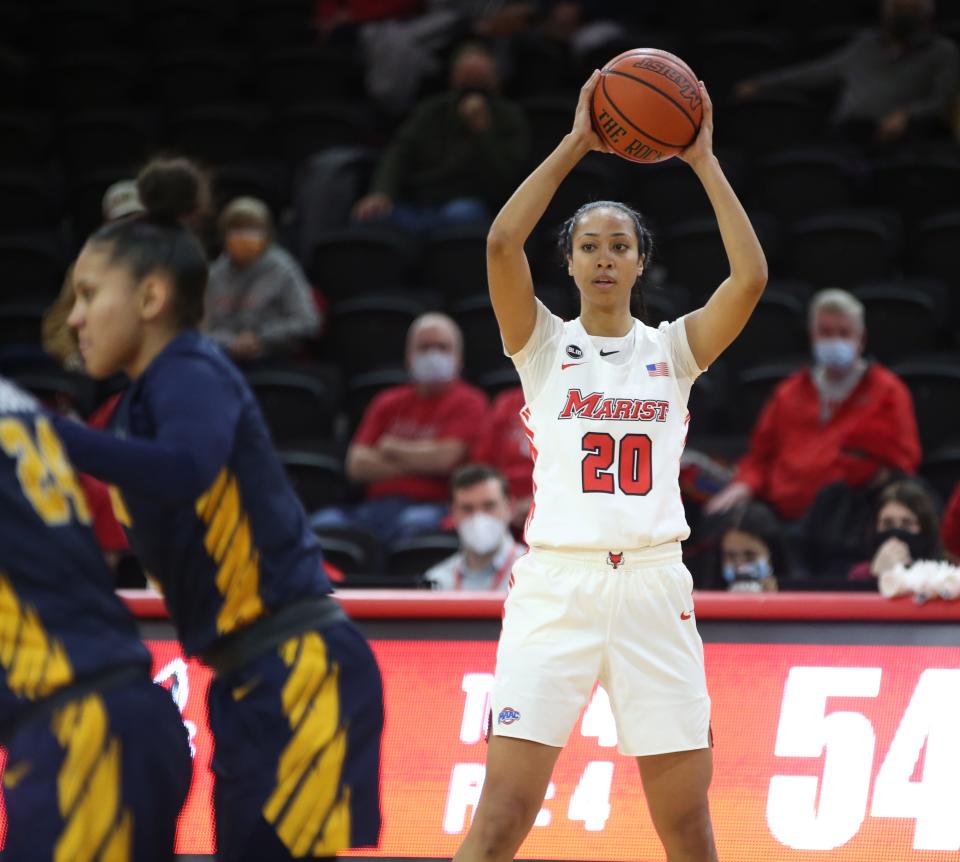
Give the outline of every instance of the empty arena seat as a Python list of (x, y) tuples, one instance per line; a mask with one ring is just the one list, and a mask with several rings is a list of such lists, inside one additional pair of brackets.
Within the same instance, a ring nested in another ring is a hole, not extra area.
[(274, 440), (279, 447), (307, 441), (333, 438), (335, 430), (335, 421), (339, 406), (339, 389), (332, 373), (309, 372), (281, 369), (265, 369), (247, 372), (247, 380), (258, 401)]
[(861, 214), (829, 214), (805, 219), (794, 224), (790, 241), (789, 260), (790, 272), (820, 287), (833, 286), (848, 286), (868, 280), (881, 280), (891, 277), (899, 255), (900, 237), (887, 219), (865, 213)]
[(896, 364), (892, 369), (909, 388), (913, 398), (920, 438), (924, 452), (931, 452), (950, 441), (960, 439), (960, 365), (955, 361), (912, 359)]
[(329, 453), (298, 449), (282, 449), (278, 453), (287, 475), (305, 510), (309, 513), (327, 506), (343, 504), (350, 499), (353, 490), (345, 474), (343, 458)]
[(389, 575), (394, 576), (421, 577), (430, 568), (459, 550), (459, 539), (455, 532), (437, 532), (424, 534), (399, 541), (387, 552), (386, 567)]
[(382, 294), (358, 297), (334, 303), (330, 309), (330, 330), (327, 338), (338, 361), (353, 374), (374, 369), (395, 367), (404, 362), (407, 332), (414, 319), (426, 309), (419, 301), (404, 296)]

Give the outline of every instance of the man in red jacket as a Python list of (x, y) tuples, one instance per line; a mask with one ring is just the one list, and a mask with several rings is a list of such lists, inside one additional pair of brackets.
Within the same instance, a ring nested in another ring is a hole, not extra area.
[(704, 511), (715, 514), (756, 497), (773, 506), (784, 519), (801, 518), (822, 486), (840, 481), (856, 486), (868, 481), (880, 466), (896, 467), (907, 473), (914, 473), (922, 456), (911, 395), (903, 382), (887, 368), (862, 358), (866, 337), (862, 304), (846, 291), (831, 289), (819, 292), (811, 302), (809, 321), (814, 365), (794, 373), (780, 383), (764, 407), (754, 428), (749, 450), (739, 464), (732, 482), (709, 501)]

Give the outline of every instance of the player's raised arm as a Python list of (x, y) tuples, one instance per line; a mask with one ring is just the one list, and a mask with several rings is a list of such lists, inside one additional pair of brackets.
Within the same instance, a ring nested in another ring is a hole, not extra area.
[(524, 245), (564, 178), (586, 153), (592, 150), (606, 151), (606, 147), (592, 128), (590, 113), (591, 96), (600, 77), (596, 70), (581, 90), (572, 128), (555, 149), (521, 184), (500, 211), (492, 223), (487, 240), (487, 267), (490, 295), (506, 349), (511, 353), (518, 351), (526, 344), (534, 328), (537, 316), (532, 278), (524, 250)]
[(767, 281), (767, 264), (762, 248), (746, 213), (724, 174), (714, 154), (712, 145), (713, 125), (712, 103), (704, 85), (700, 82), (703, 105), (703, 117), (699, 134), (693, 144), (678, 155), (694, 170), (704, 187), (715, 213), (731, 273), (718, 287), (704, 306), (685, 317), (687, 338), (694, 357), (701, 368), (711, 364), (730, 344), (742, 330), (761, 296)]

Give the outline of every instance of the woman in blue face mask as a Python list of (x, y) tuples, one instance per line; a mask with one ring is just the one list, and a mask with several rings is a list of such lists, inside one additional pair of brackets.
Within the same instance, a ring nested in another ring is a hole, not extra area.
[(850, 581), (875, 580), (898, 565), (908, 567), (918, 560), (943, 560), (944, 553), (940, 538), (940, 520), (935, 502), (923, 486), (912, 480), (898, 480), (886, 487), (880, 496), (874, 529), (867, 539), (867, 549), (871, 558), (851, 568), (848, 577)]
[(775, 515), (763, 504), (750, 502), (731, 511), (719, 534), (717, 562), (711, 582), (704, 585), (708, 588), (748, 592), (777, 591), (781, 582), (790, 576), (789, 559), (781, 526)]

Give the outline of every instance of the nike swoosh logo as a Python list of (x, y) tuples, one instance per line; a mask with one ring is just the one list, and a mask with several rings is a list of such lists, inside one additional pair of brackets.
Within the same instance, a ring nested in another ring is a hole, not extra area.
[(574, 362), (572, 363), (566, 363), (561, 365), (561, 370), (565, 370), (570, 367), (586, 364), (582, 362)]
[(684, 612), (686, 611), (682, 612), (681, 611), (680, 618), (682, 621), (686, 621), (690, 619), (692, 615), (692, 612)]
[(619, 350), (609, 351), (610, 352), (605, 352), (601, 349), (599, 353), (601, 357), (604, 357), (615, 354), (620, 352)]
[(8, 790), (13, 790), (32, 769), (32, 763), (24, 761), (14, 766), (8, 766), (3, 777), (3, 787)]
[(239, 686), (233, 688), (232, 695), (235, 701), (239, 701), (245, 697), (261, 682), (261, 678), (258, 676)]

